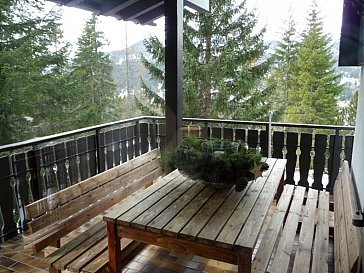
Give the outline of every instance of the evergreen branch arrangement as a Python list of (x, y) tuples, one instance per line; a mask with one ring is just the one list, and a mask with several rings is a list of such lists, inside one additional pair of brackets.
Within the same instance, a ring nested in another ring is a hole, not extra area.
[(261, 154), (255, 150), (247, 149), (245, 145), (227, 140), (214, 139), (210, 140), (202, 139), (192, 136), (187, 136), (180, 145), (175, 148), (166, 148), (161, 155), (161, 163), (162, 167), (167, 174), (177, 168), (183, 175), (195, 180), (201, 181), (207, 184), (224, 186), (235, 185), (235, 191), (242, 191), (247, 185), (249, 180), (253, 180), (260, 176), (262, 172), (269, 168), (268, 164), (261, 161)]

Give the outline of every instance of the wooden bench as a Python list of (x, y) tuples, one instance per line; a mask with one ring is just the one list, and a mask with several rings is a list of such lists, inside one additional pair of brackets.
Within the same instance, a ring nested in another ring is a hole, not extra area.
[[(252, 265), (253, 272), (266, 272), (269, 265), (270, 267), (269, 272), (306, 272), (319, 273), (328, 272), (329, 229), (329, 193), (324, 191), (319, 192), (313, 189), (309, 189), (306, 198), (306, 188), (292, 185), (285, 185), (283, 192), (278, 202), (277, 207), (271, 218), (257, 251), (255, 258)], [(274, 256), (273, 262), (270, 264), (270, 260), (273, 254)], [(298, 239), (298, 245), (296, 246)]]
[[(38, 252), (48, 246), (60, 246), (60, 239), (66, 235), (119, 202), (136, 191), (150, 184), (162, 174), (159, 159), (159, 150), (154, 150), (136, 158), (60, 191), (26, 206), (26, 213), (29, 224), (30, 234), (24, 236), (24, 243)], [(100, 221), (44, 259), (49, 266), (49, 272), (56, 272), (67, 269), (72, 272), (97, 272), (104, 269), (108, 262), (106, 225), (104, 221)], [(127, 241), (121, 243), (125, 257), (141, 246), (135, 242)]]
[(358, 261), (360, 248), (360, 233), (359, 229), (351, 224), (357, 210), (357, 205), (355, 191), (348, 162), (344, 161), (334, 187), (335, 221), (335, 232), (334, 236), (335, 240), (334, 248), (335, 254), (335, 272), (357, 272), (356, 269)]
[[(306, 193), (306, 188), (292, 185), (285, 185), (282, 195), (262, 237), (252, 264), (252, 272), (286, 272), (324, 273), (329, 271), (329, 263), (330, 217), (330, 196), (329, 192), (310, 189)], [(334, 190), (334, 232), (335, 272), (349, 273), (354, 272), (356, 263), (359, 256), (359, 247), (358, 232), (351, 223), (354, 211), (354, 192), (347, 161), (342, 167), (337, 179)]]

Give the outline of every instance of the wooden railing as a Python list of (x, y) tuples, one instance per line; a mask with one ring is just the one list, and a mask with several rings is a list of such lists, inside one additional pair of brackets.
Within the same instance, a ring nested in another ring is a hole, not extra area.
[[(74, 184), (89, 177), (118, 165), (152, 149), (165, 146), (165, 128), (164, 117), (148, 117), (144, 116), (131, 119), (95, 126), (0, 147), (0, 233), (1, 239), (5, 239), (25, 230), (26, 226), (23, 207), (29, 203)], [(321, 190), (326, 189), (331, 191), (340, 166), (340, 162), (345, 159), (351, 162), (351, 157), (353, 142), (353, 127), (345, 127), (276, 123), (272, 123), (272, 157), (287, 158), (286, 183), (308, 186)], [(197, 119), (188, 118), (184, 120), (186, 133), (194, 133), (201, 137), (225, 138), (244, 142), (251, 148), (260, 150), (264, 156), (268, 156), (268, 122)]]

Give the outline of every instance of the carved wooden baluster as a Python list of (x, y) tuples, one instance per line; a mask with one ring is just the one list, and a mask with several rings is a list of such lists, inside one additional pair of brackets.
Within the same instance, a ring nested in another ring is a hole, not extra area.
[(295, 184), (294, 176), (296, 165), (297, 159), (297, 155), (296, 153), (298, 145), (298, 133), (288, 132), (287, 135), (287, 145), (286, 143), (287, 152), (286, 159), (287, 157), (286, 174), (286, 181), (284, 181), (288, 184)]
[(301, 133), (300, 144), (300, 149), (301, 153), (299, 159), (300, 179), (298, 183), (298, 185), (306, 187), (309, 187), (308, 179), (309, 171), (311, 163), (311, 157), (310, 155), (312, 143), (312, 134), (306, 133)]
[(327, 145), (327, 135), (320, 134), (316, 134), (315, 136), (314, 149), (315, 153), (314, 160), (313, 166), (314, 164), (314, 181), (312, 185), (312, 188), (321, 190), (323, 187), (322, 179), (325, 168), (326, 160), (325, 156)]

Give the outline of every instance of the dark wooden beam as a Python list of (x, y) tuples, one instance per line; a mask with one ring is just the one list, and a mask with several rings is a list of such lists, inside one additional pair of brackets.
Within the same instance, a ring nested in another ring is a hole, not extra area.
[(143, 25), (154, 25), (153, 22), (154, 21), (159, 18), (161, 18), (164, 14), (164, 5), (155, 8), (147, 13), (144, 14), (135, 18), (137, 22)]
[(160, 6), (163, 5), (163, 0), (148, 0), (148, 6), (147, 4), (146, 6), (144, 1), (138, 1), (132, 5), (131, 5), (116, 13), (121, 19), (126, 20), (132, 20), (137, 17), (149, 12), (155, 8)]
[(166, 147), (172, 147), (177, 145), (182, 139), (182, 130), (181, 132), (183, 114), (182, 110), (183, 88), (183, 12), (184, 0), (169, 0), (164, 2), (165, 20), (165, 95), (166, 135)]
[(130, 6), (135, 3), (139, 1), (140, 0), (127, 0), (116, 2), (115, 0), (111, 0), (103, 4), (104, 6), (102, 10), (100, 12), (101, 15), (108, 16), (113, 16), (125, 8)]

